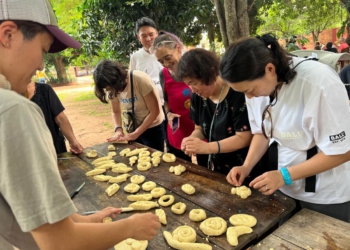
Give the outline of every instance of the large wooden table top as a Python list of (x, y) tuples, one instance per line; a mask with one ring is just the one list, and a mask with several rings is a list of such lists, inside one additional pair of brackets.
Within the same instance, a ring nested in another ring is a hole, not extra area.
[(314, 211), (307, 209), (303, 209), (275, 231), (252, 248), (250, 250), (267, 250), (272, 249), (276, 250), (280, 249), (289, 250), (299, 249), (314, 250), (350, 250), (350, 224)]
[[(252, 189), (252, 195), (245, 200), (230, 193), (232, 187), (226, 180), (226, 176), (177, 158), (176, 163), (166, 163), (162, 161), (160, 165), (144, 172), (138, 171), (134, 163), (134, 170), (128, 174), (140, 174), (146, 176), (146, 181), (150, 180), (165, 188), (168, 194), (174, 195), (175, 202), (184, 202), (187, 206), (186, 212), (182, 215), (177, 215), (171, 212), (171, 207), (162, 207), (166, 212), (168, 224), (161, 229), (158, 234), (149, 244), (148, 249), (170, 249), (162, 234), (164, 230), (172, 232), (176, 227), (187, 224), (197, 231), (197, 242), (208, 243), (212, 245), (214, 249), (242, 249), (254, 240), (260, 237), (294, 209), (295, 201), (278, 192), (268, 197)], [(105, 191), (109, 184), (95, 181), (92, 177), (86, 177), (85, 173), (94, 167), (90, 164), (94, 159), (88, 159), (84, 154), (77, 156), (66, 153), (59, 155), (58, 164), (62, 179), (69, 193), (73, 191), (85, 181), (85, 186), (73, 199), (79, 213), (102, 209), (107, 206), (126, 207), (131, 203), (125, 198), (130, 194), (123, 191), (124, 186), (131, 182), (128, 180), (120, 185), (120, 189), (113, 197), (108, 197)], [(225, 233), (218, 237), (209, 237), (207, 242), (206, 237), (199, 228), (200, 223), (191, 221), (188, 217), (190, 211), (195, 208), (201, 208), (205, 210), (208, 217), (220, 216), (227, 221), (228, 226), (230, 226), (229, 219), (233, 214), (244, 213), (255, 216), (258, 221), (251, 234), (240, 236), (238, 246), (233, 247), (228, 244)], [(132, 149), (146, 146), (134, 143), (130, 145), (115, 144), (117, 155), (113, 159), (117, 162), (121, 162), (129, 165), (129, 158), (119, 156), (118, 152), (127, 147)], [(104, 143), (85, 149), (85, 153), (93, 149), (97, 150), (100, 158), (108, 153), (107, 147), (110, 143)], [(178, 177), (169, 171), (169, 166), (183, 165), (188, 169)], [(181, 186), (187, 182), (195, 187), (196, 191), (194, 195), (187, 195), (181, 190)], [(117, 218), (124, 218), (135, 212), (121, 213)], [(119, 175), (108, 169), (107, 174), (114, 176)], [(152, 153), (154, 149), (148, 149)], [(145, 193), (143, 190), (138, 193)]]

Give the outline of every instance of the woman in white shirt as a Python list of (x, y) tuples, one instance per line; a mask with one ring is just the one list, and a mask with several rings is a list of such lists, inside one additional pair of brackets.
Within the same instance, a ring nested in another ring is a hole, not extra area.
[(311, 209), (345, 221), (350, 222), (350, 162), (350, 110), (345, 89), (336, 72), (328, 66), (305, 58), (292, 58), (280, 46), (274, 36), (269, 34), (256, 38), (243, 38), (232, 44), (223, 57), (220, 68), (221, 77), (226, 80), (234, 90), (245, 93), (253, 137), (249, 152), (243, 165), (233, 168), (227, 176), (227, 180), (233, 185), (240, 186), (255, 164), (268, 149), (270, 144), (271, 157), (270, 167), (277, 169), (265, 173), (253, 180), (249, 185), (266, 195), (270, 195), (278, 189), (296, 200), (299, 207)]

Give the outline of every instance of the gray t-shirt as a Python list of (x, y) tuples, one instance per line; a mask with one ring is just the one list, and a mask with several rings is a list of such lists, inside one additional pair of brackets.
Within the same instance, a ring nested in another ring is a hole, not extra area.
[(0, 88), (0, 222), (0, 235), (10, 243), (15, 246), (21, 249), (39, 249), (30, 233), (30, 232), (42, 225), (48, 223), (52, 224), (62, 220), (75, 213), (76, 209), (69, 196), (66, 189), (63, 184), (58, 171), (56, 155), (51, 136), (49, 131), (45, 123), (42, 112), (38, 106), (23, 97), (12, 91)]

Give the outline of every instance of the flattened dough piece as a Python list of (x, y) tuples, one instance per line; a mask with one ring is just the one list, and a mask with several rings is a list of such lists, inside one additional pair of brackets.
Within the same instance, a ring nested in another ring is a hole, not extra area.
[(126, 181), (127, 179), (130, 175), (128, 174), (122, 174), (122, 175), (114, 177), (112, 177), (109, 181), (109, 183), (120, 183)]
[(157, 187), (151, 190), (151, 194), (153, 197), (154, 198), (158, 198), (166, 194), (166, 190), (164, 188), (160, 187)]
[(180, 242), (184, 242), (193, 243), (196, 241), (196, 232), (192, 227), (185, 225), (186, 226), (181, 226), (176, 228), (173, 232), (172, 234), (173, 238), (174, 239)]
[(94, 158), (98, 156), (98, 155), (96, 150), (91, 150), (90, 152), (86, 153), (86, 156), (89, 158)]
[(124, 187), (124, 191), (128, 192), (129, 193), (135, 193), (139, 191), (140, 187), (138, 184), (130, 183)]
[(114, 151), (115, 149), (114, 145), (109, 145), (108, 148), (109, 151)]
[(192, 209), (189, 214), (189, 218), (193, 221), (196, 221), (197, 222), (205, 220), (207, 217), (205, 210), (201, 209)]
[(220, 217), (211, 217), (205, 220), (200, 224), (200, 228), (204, 233), (205, 234), (209, 236), (218, 236), (226, 232), (227, 226), (227, 222), (223, 219)]
[(157, 209), (156, 208), (155, 213), (159, 218), (159, 221), (164, 225), (168, 224), (167, 223), (166, 214), (164, 210), (160, 208), (161, 209)]
[(101, 174), (107, 171), (105, 170), (107, 169), (94, 169), (85, 173), (86, 176), (92, 176)]
[(97, 181), (105, 182), (109, 181), (112, 177), (113, 176), (105, 175), (96, 175), (92, 178)]
[(156, 183), (152, 181), (148, 181), (146, 182), (142, 185), (142, 189), (145, 191), (150, 191), (156, 187)]
[(132, 182), (130, 183), (140, 184), (144, 182), (145, 180), (145, 176), (139, 175), (133, 175), (130, 180)]
[(130, 238), (127, 239), (121, 242), (114, 246), (114, 249), (117, 250), (146, 250), (148, 245), (148, 240), (140, 241)]
[(243, 185), (243, 186), (238, 187), (234, 187), (231, 189), (231, 193), (234, 194), (238, 195), (239, 196), (243, 199), (245, 199), (251, 195), (251, 190), (250, 188)]
[(227, 240), (231, 246), (237, 246), (238, 244), (238, 238), (240, 235), (247, 234), (253, 232), (253, 231), (250, 227), (244, 226), (237, 226), (233, 227), (229, 227), (227, 230), (226, 237), (227, 235)]
[(246, 214), (234, 214), (236, 215), (232, 215), (229, 219), (230, 223), (235, 226), (242, 226), (253, 227), (257, 224), (257, 220), (254, 216)]
[(129, 207), (134, 208), (136, 210), (148, 210), (156, 207), (160, 207), (159, 206), (156, 202), (150, 201), (137, 201), (135, 202), (130, 204)]
[(151, 194), (140, 194), (136, 195), (131, 195), (127, 196), (127, 199), (130, 201), (149, 201), (153, 198)]
[(131, 151), (129, 148), (126, 148), (121, 151), (119, 153), (120, 156), (127, 156), (125, 155)]
[(173, 248), (181, 250), (212, 250), (212, 248), (209, 244), (199, 243), (183, 243), (178, 241), (174, 239), (173, 238), (171, 233), (167, 231), (164, 231), (163, 234), (168, 244)]
[(106, 192), (108, 196), (112, 196), (113, 195), (119, 190), (120, 186), (117, 184), (115, 183), (111, 185), (104, 191)]
[(183, 184), (181, 188), (184, 193), (185, 191), (185, 193), (190, 195), (195, 193), (195, 188), (190, 184)]

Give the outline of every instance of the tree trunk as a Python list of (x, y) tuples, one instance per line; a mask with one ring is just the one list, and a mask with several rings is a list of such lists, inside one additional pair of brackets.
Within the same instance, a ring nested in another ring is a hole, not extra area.
[(225, 49), (228, 48), (229, 44), (229, 43), (226, 30), (226, 25), (225, 16), (224, 7), (221, 1), (222, 0), (215, 0), (214, 3), (216, 7), (216, 13), (218, 20), (220, 28), (220, 30)]
[(209, 44), (210, 50), (215, 52), (215, 38), (214, 27), (211, 22), (207, 27), (208, 33)]
[(237, 19), (236, 4), (235, 0), (224, 0), (225, 20), (226, 24), (227, 36), (229, 44), (233, 43), (233, 41), (239, 37), (238, 23)]
[(64, 57), (62, 56), (58, 56), (53, 58), (53, 63), (55, 67), (57, 74), (57, 78), (60, 83), (68, 82), (67, 81), (67, 75), (65, 67), (63, 61)]
[(239, 36), (236, 38), (242, 37), (249, 36), (249, 24), (248, 7), (247, 0), (237, 0), (236, 5), (237, 3), (237, 18), (238, 24)]

